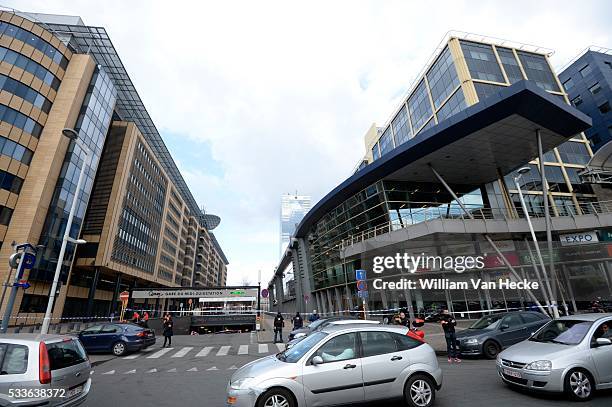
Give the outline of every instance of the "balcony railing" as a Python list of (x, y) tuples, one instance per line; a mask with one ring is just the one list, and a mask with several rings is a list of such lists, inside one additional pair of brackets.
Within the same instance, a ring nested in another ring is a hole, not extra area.
[[(439, 203), (431, 203), (436, 206), (410, 209), (411, 212), (358, 233), (354, 233), (341, 241), (340, 248), (342, 249), (386, 233), (402, 229), (420, 223), (440, 219), (457, 219), (468, 220), (472, 219), (487, 220), (499, 219), (504, 220), (509, 220), (526, 217), (522, 207), (515, 208), (515, 216), (509, 216), (505, 209), (487, 208), (471, 208), (466, 205), (471, 217), (466, 214), (458, 205), (451, 206), (447, 205), (441, 207)], [(600, 201), (596, 202), (584, 202), (577, 205), (570, 202), (561, 205), (557, 204), (556, 210), (549, 206), (550, 217), (570, 217), (583, 215), (604, 214), (612, 213), (612, 201)], [(544, 218), (544, 207), (531, 205), (528, 209), (528, 213), (531, 218)]]

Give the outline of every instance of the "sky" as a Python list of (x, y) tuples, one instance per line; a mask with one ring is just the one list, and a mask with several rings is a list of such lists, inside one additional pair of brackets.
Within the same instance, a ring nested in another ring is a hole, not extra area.
[(105, 27), (144, 103), (197, 201), (208, 211), (223, 218), (215, 233), (229, 260), (228, 284), (256, 283), (259, 269), (265, 286), (279, 261), (280, 195), (286, 192), (313, 196), (313, 204), (350, 175), (365, 153), (363, 136), (373, 122), (384, 124), (448, 31), (457, 30), (539, 46), (556, 51), (550, 60), (558, 70), (590, 45), (611, 48), (612, 1), (356, 1), (183, 1), (103, 0), (99, 1), (57, 0), (0, 0), (1, 5), (24, 11), (82, 16), (86, 24)]

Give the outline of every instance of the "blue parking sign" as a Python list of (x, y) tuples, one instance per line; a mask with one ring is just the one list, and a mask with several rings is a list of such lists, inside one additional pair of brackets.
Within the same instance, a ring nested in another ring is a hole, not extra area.
[(368, 292), (367, 290), (365, 291), (358, 291), (357, 293), (359, 298), (368, 298)]
[(364, 270), (356, 270), (356, 280), (366, 280), (366, 271)]

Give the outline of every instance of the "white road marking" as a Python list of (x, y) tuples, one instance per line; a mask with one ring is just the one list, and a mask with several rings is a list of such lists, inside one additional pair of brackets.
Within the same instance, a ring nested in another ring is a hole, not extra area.
[(204, 347), (201, 351), (196, 354), (196, 357), (206, 357), (210, 352), (213, 348), (211, 347)]
[(165, 354), (166, 353), (174, 349), (175, 348), (162, 348), (162, 349), (155, 353), (149, 356), (146, 357), (148, 358), (158, 358)]
[(115, 373), (115, 370), (113, 370), (103, 373), (103, 375), (111, 375)]
[(215, 366), (212, 367), (206, 370), (209, 371), (213, 371), (220, 370)]
[(175, 368), (173, 368), (167, 371), (168, 372), (177, 372), (177, 369)]
[(285, 349), (285, 345), (281, 343), (277, 343), (276, 346), (280, 352), (284, 351)]
[(268, 351), (268, 344), (259, 344), (258, 348), (258, 352), (261, 353), (267, 353)]
[(136, 372), (135, 368), (134, 370), (131, 370), (124, 373), (125, 374), (132, 374), (136, 373)]
[(198, 371), (197, 367), (193, 367), (193, 368), (186, 370), (189, 372), (196, 372)]
[(222, 346), (217, 353), (216, 356), (226, 356), (228, 353), (231, 347), (232, 346)]
[(177, 358), (184, 357), (187, 353), (193, 349), (193, 347), (183, 347), (183, 348), (173, 355), (172, 354), (172, 358)]
[(155, 373), (158, 371), (156, 370), (158, 369), (154, 368), (149, 370), (145, 373)]
[(239, 368), (234, 365), (232, 365), (232, 366), (227, 369), (230, 370), (236, 370)]
[(133, 353), (133, 354), (123, 358), (124, 359), (128, 359), (130, 360), (138, 358), (141, 354), (139, 353)]
[(249, 350), (249, 345), (240, 345), (238, 352), (238, 355), (241, 355), (248, 354)]

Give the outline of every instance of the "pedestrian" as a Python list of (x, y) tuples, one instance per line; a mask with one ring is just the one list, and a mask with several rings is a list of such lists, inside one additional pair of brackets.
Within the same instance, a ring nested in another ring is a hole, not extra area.
[(455, 362), (460, 363), (459, 352), (457, 348), (457, 343), (456, 334), (455, 330), (456, 322), (455, 318), (449, 313), (448, 309), (444, 309), (441, 318), (441, 323), (444, 333), (447, 346), (448, 360), (449, 363)]
[(311, 314), (310, 314), (308, 319), (310, 323), (317, 321), (320, 318), (318, 314), (316, 309), (314, 309)]
[(397, 325), (401, 325), (403, 326), (410, 327), (410, 321), (408, 317), (406, 315), (404, 311), (400, 311), (398, 315), (396, 315), (393, 322)]
[(280, 337), (280, 341), (282, 344), (283, 340), (282, 335), (282, 330), (284, 327), (284, 319), (280, 311), (279, 311), (275, 317), (273, 325), (274, 325), (274, 343), (277, 343), (277, 335), (281, 336)]
[(149, 315), (147, 311), (144, 311), (143, 320), (142, 318), (144, 328), (148, 328), (148, 325)]
[(303, 327), (303, 320), (299, 312), (296, 312), (296, 314), (292, 321), (293, 323), (293, 329), (299, 329)]
[(138, 323), (140, 319), (140, 315), (137, 310), (134, 310), (133, 316), (132, 319), (133, 323), (139, 324)]
[(162, 347), (166, 347), (167, 344), (170, 348), (172, 346), (171, 342), (173, 334), (173, 321), (171, 316), (168, 312), (164, 318), (163, 329), (164, 343)]

